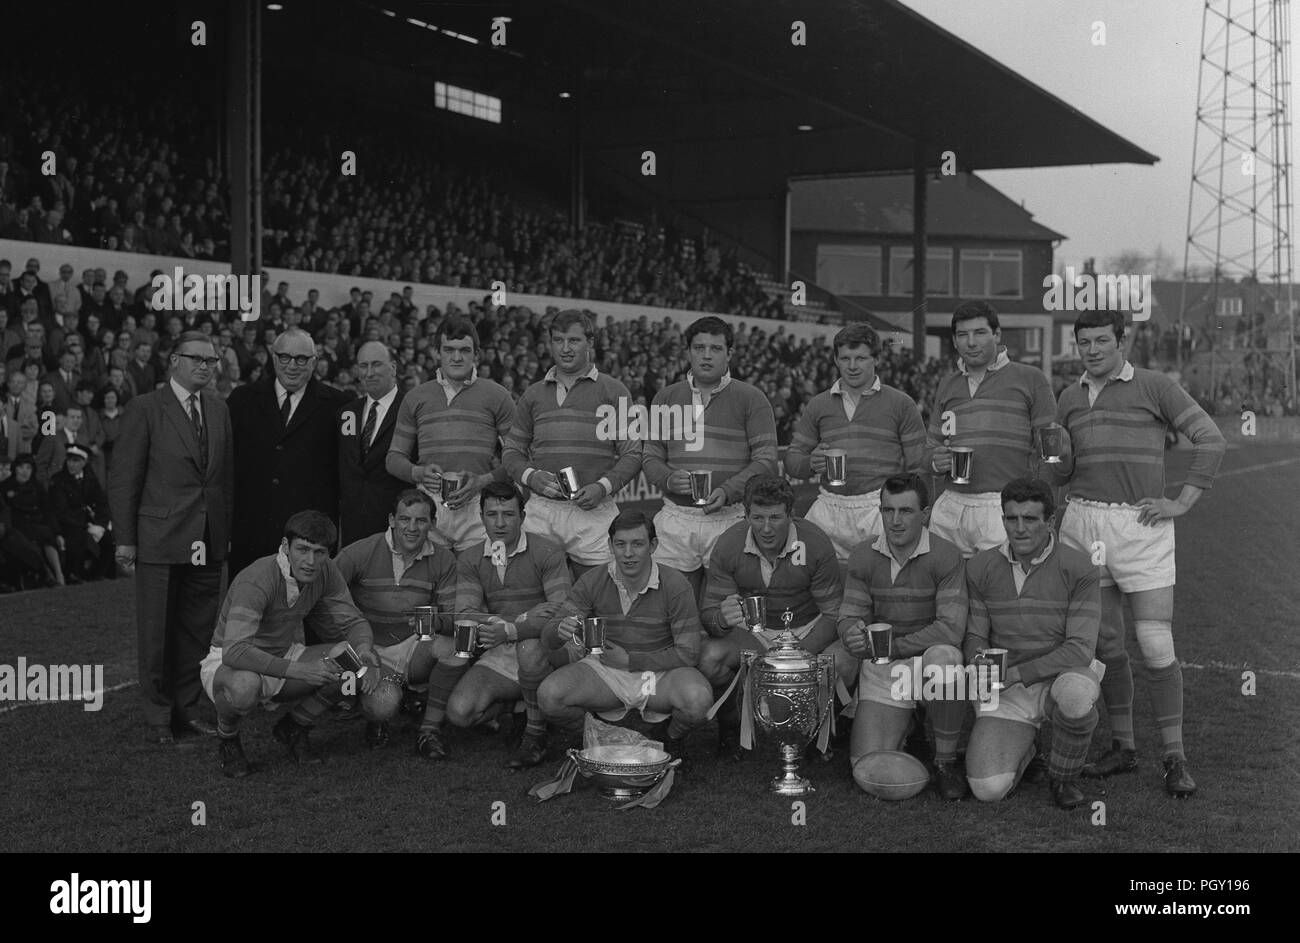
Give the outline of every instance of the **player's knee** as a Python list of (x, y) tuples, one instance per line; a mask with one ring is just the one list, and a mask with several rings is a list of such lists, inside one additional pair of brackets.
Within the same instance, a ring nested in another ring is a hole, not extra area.
[(961, 666), (965, 663), (962, 652), (954, 646), (941, 644), (931, 646), (925, 650), (922, 656), (922, 662), (923, 668), (933, 665), (941, 667), (952, 666)]
[(219, 705), (224, 706), (240, 714), (249, 713), (258, 703), (261, 696), (261, 676), (253, 672), (243, 671), (232, 671), (216, 682), (215, 687)]
[(465, 728), (472, 726), (482, 713), (476, 696), (458, 691), (452, 694), (448, 701), (446, 711), (447, 719), (455, 726)]
[(729, 653), (727, 647), (712, 640), (708, 640), (702, 647), (698, 667), (699, 672), (713, 685), (724, 683), (730, 680), (731, 671), (727, 663)]
[(533, 674), (544, 671), (548, 663), (546, 650), (542, 643), (536, 639), (526, 639), (519, 642), (516, 647), (516, 657), (521, 672), (526, 671)]
[(1177, 659), (1175, 654), (1171, 623), (1167, 621), (1140, 620), (1135, 622), (1135, 634), (1146, 665), (1150, 669), (1157, 670), (1168, 667), (1176, 663)]
[(713, 703), (712, 690), (707, 683), (697, 682), (686, 686), (673, 698), (674, 705), (686, 719), (702, 723)]
[(370, 694), (362, 694), (360, 704), (363, 714), (367, 720), (374, 722), (390, 721), (398, 712), (402, 697), (402, 690), (400, 685), (391, 680), (383, 680), (378, 686), (375, 691)]
[(1015, 773), (1006, 772), (980, 778), (969, 777), (968, 782), (972, 793), (978, 801), (989, 802), (995, 802), (1000, 801), (1006, 797), (1013, 787), (1015, 782)]
[(1090, 671), (1066, 671), (1057, 676), (1051, 686), (1050, 695), (1060, 716), (1069, 721), (1079, 721), (1085, 719), (1091, 712), (1095, 713), (1095, 706), (1100, 690), (1098, 682)]
[(538, 704), (544, 713), (550, 715), (561, 711), (568, 706), (567, 696), (568, 687), (565, 682), (552, 674), (542, 682), (538, 689)]

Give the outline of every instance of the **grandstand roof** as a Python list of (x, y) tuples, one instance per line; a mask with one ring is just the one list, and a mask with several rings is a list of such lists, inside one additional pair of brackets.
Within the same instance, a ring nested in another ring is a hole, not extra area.
[[(561, 119), (574, 104), (558, 93), (573, 90), (581, 66), (584, 150), (589, 160), (660, 196), (683, 204), (770, 197), (786, 178), (910, 171), (918, 138), (927, 167), (938, 167), (943, 151), (953, 151), (963, 171), (1105, 163), (1153, 163), (1159, 159), (895, 0), (708, 0), (654, 0), (553, 0), (429, 3), (418, 0), (379, 0), (397, 13), (395, 24), (410, 16), (480, 40), (477, 46), (449, 40), (431, 51), (446, 74), (478, 52), (482, 76), (462, 73), (466, 82), (505, 99), (505, 111), (525, 100)], [(490, 19), (510, 15), (506, 47), (490, 46)], [(654, 148), (658, 165), (655, 177), (640, 176), (640, 153)], [(550, 128), (553, 146), (565, 146), (568, 120), (554, 120)], [(792, 45), (791, 23), (806, 24), (807, 46)], [(480, 54), (498, 55), (487, 69)]]
[[(913, 223), (913, 195), (911, 175), (890, 175), (794, 182), (791, 199), (791, 230), (878, 235), (911, 235)], [(973, 237), (996, 240), (1055, 241), (1065, 237), (1033, 220), (1032, 213), (975, 175), (938, 176), (929, 186), (927, 230), (931, 238)]]

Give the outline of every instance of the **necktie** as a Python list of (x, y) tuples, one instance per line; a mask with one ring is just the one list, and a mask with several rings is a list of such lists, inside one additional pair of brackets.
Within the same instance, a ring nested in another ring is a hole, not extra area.
[(364, 462), (371, 443), (371, 438), (376, 426), (376, 422), (378, 403), (374, 401), (371, 401), (366, 419), (361, 433), (360, 452), (361, 458)]
[(291, 400), (291, 395), (287, 391), (281, 407), (281, 414), (283, 423), (286, 428), (288, 426), (292, 409)]
[(199, 397), (197, 393), (192, 393), (189, 402), (189, 406), (191, 423), (195, 433), (199, 447), (201, 467), (205, 468), (208, 460), (208, 446), (202, 422)]

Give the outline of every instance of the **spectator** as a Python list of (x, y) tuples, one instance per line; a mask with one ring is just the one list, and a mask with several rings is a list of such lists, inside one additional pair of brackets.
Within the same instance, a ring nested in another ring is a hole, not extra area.
[(14, 527), (41, 550), (45, 561), (47, 585), (65, 585), (59, 552), (63, 549), (63, 539), (58, 534), (57, 525), (50, 507), (47, 492), (34, 478), (34, 458), (26, 452), (17, 456), (13, 462), (11, 477), (0, 486), (0, 496), (11, 512)]

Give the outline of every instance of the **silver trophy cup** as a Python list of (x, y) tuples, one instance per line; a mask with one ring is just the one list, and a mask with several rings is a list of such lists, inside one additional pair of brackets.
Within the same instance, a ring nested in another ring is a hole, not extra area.
[(436, 606), (420, 606), (407, 611), (408, 623), (414, 630), (419, 641), (426, 641), (432, 638), (434, 631), (436, 616)]
[(695, 470), (689, 472), (690, 478), (692, 502), (697, 506), (704, 507), (707, 503), (712, 490), (712, 472), (708, 470)]

